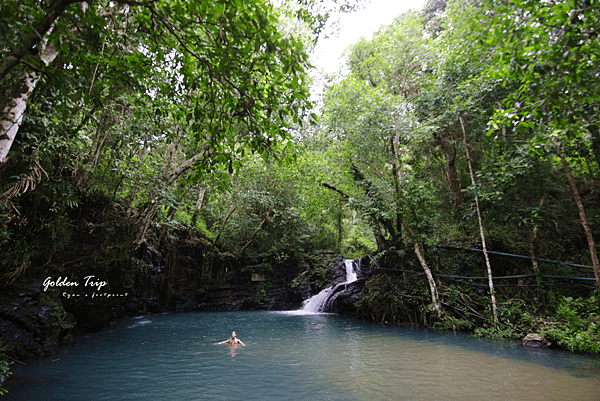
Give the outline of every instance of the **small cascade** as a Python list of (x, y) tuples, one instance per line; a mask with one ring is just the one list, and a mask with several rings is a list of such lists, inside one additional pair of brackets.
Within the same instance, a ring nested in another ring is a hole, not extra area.
[(332, 293), (339, 287), (357, 281), (357, 275), (354, 268), (354, 264), (352, 259), (345, 259), (346, 273), (346, 281), (331, 287), (326, 288), (314, 296), (304, 301), (301, 309), (299, 310), (303, 313), (310, 314), (321, 313), (323, 310)]
[(348, 284), (357, 281), (357, 274), (354, 268), (354, 260), (350, 259), (346, 259), (345, 261), (346, 271), (346, 282), (341, 284)]

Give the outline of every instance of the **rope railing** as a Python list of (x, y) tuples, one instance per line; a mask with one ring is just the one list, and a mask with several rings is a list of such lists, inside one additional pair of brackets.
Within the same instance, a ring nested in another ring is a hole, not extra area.
[[(564, 280), (595, 281), (596, 279), (592, 277), (545, 275), (526, 274), (524, 275), (500, 276), (494, 276), (493, 280), (530, 278), (538, 277), (553, 280), (563, 279)], [(435, 277), (445, 278), (467, 285), (482, 287), (489, 287), (489, 284), (479, 284), (461, 281), (464, 280), (488, 280), (488, 277), (477, 277), (440, 274), (432, 272)], [(424, 275), (424, 272), (397, 269), (383, 268), (377, 262), (371, 255), (368, 255), (372, 265), (375, 265), (378, 270), (419, 275)], [(595, 289), (598, 287), (577, 283), (566, 282), (562, 283), (550, 282), (549, 285), (572, 285), (591, 289)], [(538, 287), (538, 284), (497, 284), (494, 286), (503, 287)], [(538, 259), (538, 261), (546, 261), (574, 267), (585, 268), (594, 268), (587, 266), (543, 259)], [(516, 255), (497, 252), (489, 252), (505, 256), (512, 256), (516, 257), (531, 258), (521, 255)], [(475, 249), (461, 248), (438, 245), (435, 246), (461, 250), (467, 250), (482, 251)]]
[[(553, 263), (573, 267), (589, 269), (593, 270), (593, 267), (589, 266), (559, 261), (541, 258), (536, 258), (537, 261), (542, 262)], [(463, 248), (445, 245), (432, 244), (432, 246), (440, 248), (454, 249), (458, 250), (467, 251), (479, 252), (483, 252), (483, 250), (474, 248)], [(487, 251), (488, 254), (492, 254), (520, 258), (531, 259), (531, 256), (513, 254), (491, 251)]]

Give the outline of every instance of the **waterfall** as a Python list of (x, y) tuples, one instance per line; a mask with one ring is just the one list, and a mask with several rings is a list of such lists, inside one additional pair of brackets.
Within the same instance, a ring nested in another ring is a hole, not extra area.
[(326, 288), (314, 296), (304, 301), (300, 311), (307, 314), (316, 313), (321, 313), (324, 307), (329, 299), (331, 294), (340, 286), (349, 284), (357, 280), (357, 275), (354, 269), (353, 259), (345, 259), (346, 275), (346, 281), (331, 287)]

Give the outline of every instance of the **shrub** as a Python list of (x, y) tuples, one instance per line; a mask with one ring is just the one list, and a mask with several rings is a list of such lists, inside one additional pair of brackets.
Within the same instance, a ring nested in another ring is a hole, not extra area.
[(544, 325), (540, 330), (548, 339), (562, 348), (568, 349), (573, 352), (589, 352), (600, 353), (600, 307), (596, 295), (592, 295), (591, 297), (574, 299), (571, 297), (564, 297), (562, 301), (558, 306), (556, 316)]
[[(0, 395), (6, 394), (10, 390), (6, 387), (4, 387), (4, 383), (8, 377), (11, 373), (9, 367), (13, 363), (3, 358), (0, 362)], [(7, 349), (9, 345), (0, 345), (0, 356), (5, 357), (4, 353)]]

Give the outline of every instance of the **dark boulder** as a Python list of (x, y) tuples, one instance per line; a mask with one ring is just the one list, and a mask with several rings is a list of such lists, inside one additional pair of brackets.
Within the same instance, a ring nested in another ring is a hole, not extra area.
[(369, 261), (367, 257), (353, 260), (353, 268), (358, 280), (346, 284), (347, 279), (346, 264), (344, 259), (340, 256), (337, 261), (332, 267), (334, 274), (334, 278), (331, 284), (335, 288), (329, 296), (323, 308), (324, 311), (346, 315), (357, 316), (357, 310), (355, 304), (362, 298), (362, 290), (366, 280), (371, 274), (369, 265)]
[(326, 302), (324, 310), (328, 312), (336, 313), (346, 315), (356, 316), (357, 314), (355, 303), (359, 301), (361, 297), (363, 287), (365, 283), (365, 279), (360, 279), (348, 284), (343, 284), (339, 285)]

